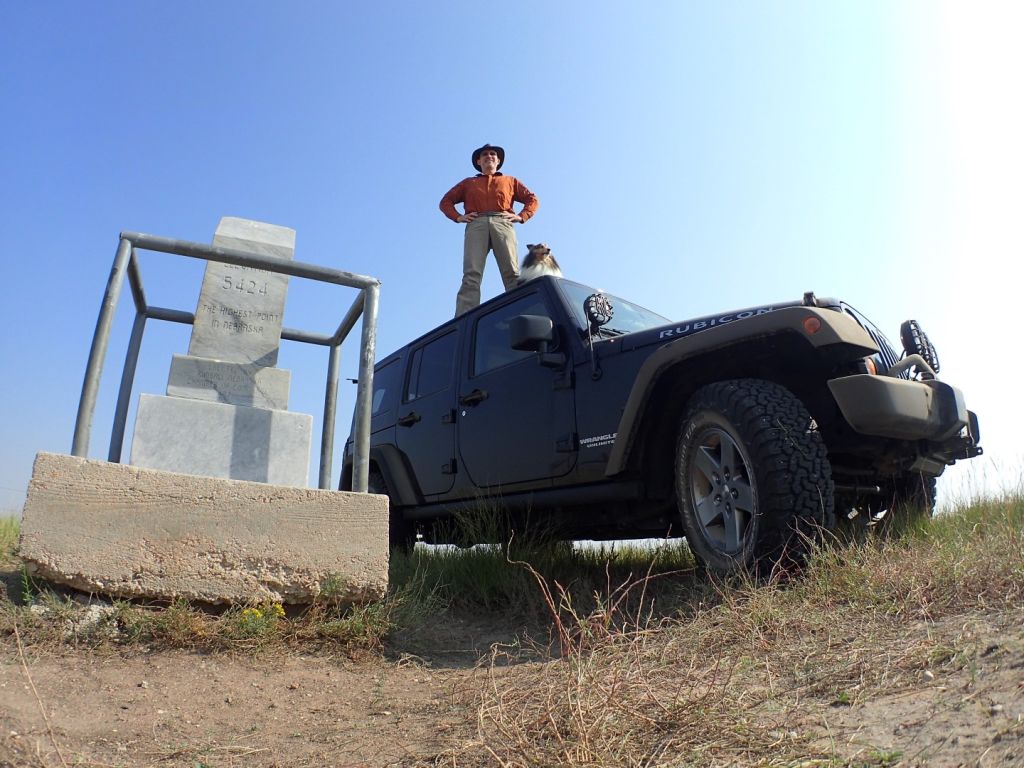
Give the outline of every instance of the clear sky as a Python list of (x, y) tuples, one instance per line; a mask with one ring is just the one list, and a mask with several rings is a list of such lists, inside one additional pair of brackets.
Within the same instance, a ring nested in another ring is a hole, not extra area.
[[(69, 452), (89, 343), (121, 229), (209, 243), (221, 215), (253, 218), (297, 229), (297, 259), (381, 278), (379, 353), (386, 354), (450, 316), (461, 272), (461, 229), (439, 214), (437, 200), (456, 181), (471, 174), (470, 151), (486, 141), (506, 147), (505, 171), (523, 180), (542, 200), (538, 215), (519, 229), (520, 243), (547, 241), (568, 275), (680, 319), (801, 296), (806, 291), (847, 299), (897, 339), (900, 321), (916, 316), (939, 348), (945, 379), (961, 387), (981, 421), (986, 457), (949, 476), (945, 487), (1019, 488), (1022, 480), (1018, 263), (1024, 252), (1024, 122), (1019, 81), (1024, 68), (1024, 6), (1013, 2), (616, 2), (424, 3), (258, 2), (0, 2), (0, 161), (4, 278), (0, 313), (0, 510), (20, 508), (36, 451)], [(203, 265), (190, 259), (146, 252), (141, 267), (151, 303), (193, 311)], [(331, 333), (355, 296), (354, 291), (292, 280), (285, 326)], [(279, 365), (292, 371), (292, 410), (313, 413), (319, 438), (327, 350), (285, 342)], [(127, 432), (140, 391), (163, 394), (171, 353), (187, 350), (189, 327), (149, 322)], [(117, 316), (94, 425), (90, 456), (104, 459), (132, 310), (126, 294)], [(336, 444), (344, 442), (356, 388), (344, 383)], [(501, 288), (493, 260), (484, 278), (485, 298)], [(355, 344), (346, 347), (343, 376), (355, 376)]]

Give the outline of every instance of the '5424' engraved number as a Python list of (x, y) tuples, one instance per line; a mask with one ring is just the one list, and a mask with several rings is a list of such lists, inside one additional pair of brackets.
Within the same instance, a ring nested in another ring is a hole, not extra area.
[(233, 278), (229, 275), (224, 275), (222, 288), (226, 290), (236, 290), (242, 293), (253, 295), (266, 295), (268, 292), (268, 284), (265, 282), (261, 284), (254, 280), (242, 278)]

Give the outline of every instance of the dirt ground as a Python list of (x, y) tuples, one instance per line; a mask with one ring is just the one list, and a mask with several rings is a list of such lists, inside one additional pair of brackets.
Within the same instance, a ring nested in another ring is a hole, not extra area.
[(926, 673), (916, 689), (879, 697), (850, 707), (831, 705), (822, 706), (816, 716), (803, 725), (823, 731), (852, 765), (927, 766), (937, 768), (1019, 768), (1024, 765), (1024, 610), (1016, 615), (976, 615), (947, 619), (929, 629), (940, 637), (955, 638), (970, 648), (964, 667), (949, 674)]
[[(187, 766), (191, 768), (234, 766), (434, 766), (439, 756), (477, 736), (472, 692), (485, 678), (473, 669), (492, 641), (514, 638), (517, 628), (455, 622), (432, 637), (406, 642), (417, 654), (392, 653), (354, 661), (346, 657), (289, 655), (239, 656), (168, 652), (74, 650), (59, 652), (19, 651), (13, 637), (0, 648), (0, 766)], [(968, 630), (954, 622), (935, 631), (972, 632), (976, 658), (958, 671), (923, 680), (920, 688), (846, 707), (823, 702), (809, 718), (792, 726), (820, 734), (842, 760), (808, 762), (805, 766), (1024, 766), (1024, 624), (1005, 615), (993, 623), (972, 616)]]
[(424, 647), (424, 639), (411, 643), (422, 655), (396, 653), (353, 660), (345, 656), (266, 653), (255, 656), (207, 655), (178, 651), (155, 652), (78, 650), (59, 652), (20, 652), (14, 639), (0, 647), (0, 767), (82, 765), (113, 766), (378, 766), (432, 764), (435, 756), (472, 734), (473, 714), (461, 692), (473, 683), (475, 664), (495, 639), (488, 628), (459, 624), (434, 639), (444, 644), (434, 649)]

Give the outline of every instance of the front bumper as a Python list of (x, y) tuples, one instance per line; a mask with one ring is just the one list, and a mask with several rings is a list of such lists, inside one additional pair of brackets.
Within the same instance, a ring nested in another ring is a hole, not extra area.
[[(970, 446), (978, 447), (977, 419), (966, 407), (963, 395), (958, 389), (938, 380), (914, 381), (878, 375), (861, 374), (829, 380), (828, 385), (845, 419), (856, 432), (867, 435), (908, 440), (925, 440), (936, 443), (956, 442), (966, 428), (966, 437)], [(981, 452), (977, 449), (971, 456)]]

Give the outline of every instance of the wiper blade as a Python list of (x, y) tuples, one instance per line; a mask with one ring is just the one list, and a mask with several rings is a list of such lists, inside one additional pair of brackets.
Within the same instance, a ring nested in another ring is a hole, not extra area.
[[(626, 331), (605, 327), (599, 327), (593, 331), (593, 335), (596, 336), (618, 337), (629, 333)], [(580, 333), (583, 338), (588, 338), (588, 330), (581, 329)]]

